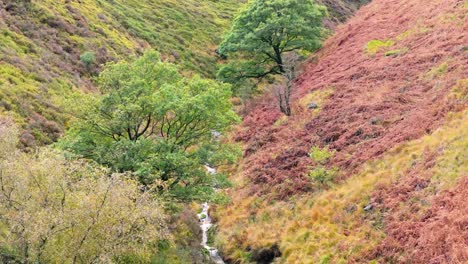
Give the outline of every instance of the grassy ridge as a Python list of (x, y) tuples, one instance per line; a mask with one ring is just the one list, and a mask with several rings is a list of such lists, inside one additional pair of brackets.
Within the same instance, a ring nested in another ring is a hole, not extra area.
[[(90, 30), (100, 35), (92, 43), (85, 43), (89, 45), (104, 46), (114, 48), (121, 46), (132, 50), (138, 46), (145, 46), (149, 45), (167, 56), (171, 60), (177, 61), (187, 69), (209, 75), (214, 73), (216, 65), (214, 57), (214, 50), (216, 45), (221, 39), (223, 30), (227, 27), (230, 20), (242, 1), (227, 0), (219, 1), (187, 1), (181, 2), (172, 0), (152, 1), (121, 1), (107, 1), (109, 0), (72, 2), (67, 5), (57, 4), (57, 2), (48, 0), (37, 2), (41, 7), (53, 13), (59, 13), (59, 16), (71, 22), (76, 21), (80, 22), (79, 17), (83, 18)], [(111, 41), (106, 43), (99, 40)]]

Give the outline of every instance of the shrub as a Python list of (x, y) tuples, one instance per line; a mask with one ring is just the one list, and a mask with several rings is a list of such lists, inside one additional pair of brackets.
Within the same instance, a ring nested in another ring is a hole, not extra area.
[(80, 55), (80, 60), (85, 66), (88, 69), (88, 71), (95, 62), (96, 60), (95, 54), (93, 52), (87, 51)]
[[(0, 216), (0, 229), (2, 233), (0, 240), (0, 254), (7, 254), (7, 258), (22, 263), (89, 263), (93, 262), (108, 263), (125, 256), (148, 261), (158, 250), (155, 245), (159, 240), (168, 238), (163, 211), (158, 201), (148, 192), (142, 192), (136, 182), (122, 175), (115, 174), (109, 177), (107, 170), (93, 166), (83, 161), (68, 161), (60, 154), (47, 149), (42, 149), (33, 154), (23, 153), (15, 149), (18, 142), (16, 130), (0, 120)], [(0, 256), (0, 260), (4, 260), (6, 256)]]
[(309, 157), (316, 162), (320, 164), (323, 164), (327, 162), (334, 154), (335, 153), (327, 148), (320, 149), (322, 148), (320, 148), (315, 146), (313, 147), (312, 147), (309, 153)]
[(318, 166), (309, 172), (309, 176), (313, 182), (323, 187), (330, 187), (333, 182), (337, 174), (337, 170), (335, 169), (328, 169), (322, 166)]

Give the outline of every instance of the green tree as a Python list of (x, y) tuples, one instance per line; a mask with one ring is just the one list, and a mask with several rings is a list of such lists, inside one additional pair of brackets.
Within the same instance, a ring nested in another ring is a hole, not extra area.
[(218, 73), (218, 78), (226, 82), (235, 83), (243, 82), (247, 78), (254, 78), (259, 79), (271, 75), (284, 73), (283, 54), (293, 51), (314, 51), (320, 48), (323, 35), (322, 19), (326, 16), (327, 12), (325, 7), (314, 3), (312, 0), (255, 0), (235, 20), (232, 28), (218, 48), (218, 52), (223, 56), (235, 55), (234, 61), (222, 67)]
[(103, 95), (96, 97), (90, 97), (83, 109), (83, 115), (80, 122), (72, 128), (61, 145), (67, 149), (81, 156), (92, 159), (119, 172), (130, 171), (144, 184), (157, 184), (160, 190), (166, 190), (178, 198), (191, 198), (204, 197), (212, 192), (212, 187), (218, 182), (224, 182), (215, 175), (208, 175), (202, 166), (218, 153), (212, 150), (226, 148), (212, 136), (214, 132), (223, 133), (234, 123), (238, 121), (238, 117), (232, 109), (230, 101), (231, 93), (229, 85), (198, 77), (186, 78), (180, 75), (174, 65), (162, 62), (156, 52), (150, 51), (131, 63), (123, 62), (109, 64), (97, 79)]

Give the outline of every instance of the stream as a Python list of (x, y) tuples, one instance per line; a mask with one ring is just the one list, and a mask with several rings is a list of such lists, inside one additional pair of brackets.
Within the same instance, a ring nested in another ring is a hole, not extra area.
[[(218, 250), (216, 248), (208, 246), (208, 233), (209, 229), (213, 226), (212, 220), (209, 214), (209, 209), (210, 205), (206, 202), (202, 204), (202, 212), (197, 215), (200, 221), (200, 226), (203, 232), (201, 245), (206, 249), (207, 249), (213, 262), (217, 264), (225, 264), (225, 263), (219, 254)], [(216, 173), (216, 169), (209, 167), (210, 166), (205, 166), (207, 170), (210, 174), (212, 174)]]

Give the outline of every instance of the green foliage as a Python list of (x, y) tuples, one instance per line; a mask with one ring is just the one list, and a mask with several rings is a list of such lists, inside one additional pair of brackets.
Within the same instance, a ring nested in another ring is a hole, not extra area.
[(329, 158), (333, 157), (334, 153), (334, 152), (329, 150), (328, 148), (324, 148), (322, 149), (316, 146), (312, 147), (309, 153), (309, 157), (319, 164), (323, 164), (327, 162)]
[(90, 69), (93, 64), (95, 63), (96, 59), (95, 54), (93, 52), (87, 51), (80, 55), (80, 61), (84, 64), (87, 69)]
[(373, 55), (383, 48), (389, 47), (394, 45), (395, 43), (394, 41), (390, 40), (383, 41), (381, 40), (372, 40), (368, 42), (366, 46), (366, 51), (369, 55)]
[[(58, 4), (56, 0), (23, 1), (8, 1), (2, 9), (2, 16), (0, 27), (0, 111), (13, 116), (28, 136), (28, 146), (51, 144), (56, 136), (35, 128), (35, 116), (40, 115), (48, 122), (55, 122), (62, 131), (71, 116), (62, 114), (70, 107), (64, 103), (64, 98), (83, 91), (95, 90), (91, 77), (99, 71), (100, 67), (92, 67), (112, 61), (128, 58), (149, 48), (158, 49), (164, 59), (177, 63), (185, 75), (194, 72), (211, 77), (215, 76), (216, 66), (215, 45), (221, 41), (222, 34), (228, 27), (232, 16), (244, 1), (230, 0), (188, 0), (184, 1), (164, 0), (130, 0), (68, 1)], [(92, 52), (96, 60), (86, 60)], [(80, 54), (85, 56), (85, 61), (80, 61)]]
[(400, 49), (392, 50), (385, 52), (385, 56), (388, 57), (395, 57), (406, 54), (409, 50), (408, 48), (404, 48)]
[[(257, 61), (234, 60), (229, 63), (220, 66), (220, 68), (217, 74), (217, 79), (223, 82), (232, 84), (233, 94), (239, 97), (244, 101), (253, 96), (255, 92), (255, 87), (258, 83), (251, 79), (256, 78), (263, 75), (265, 71), (264, 67), (260, 67)], [(263, 78), (268, 78), (268, 76), (264, 76)]]
[(283, 54), (292, 51), (315, 51), (320, 47), (323, 36), (322, 20), (326, 13), (326, 8), (311, 1), (293, 0), (258, 0), (252, 2), (235, 20), (233, 26), (219, 47), (218, 51), (222, 56), (234, 55), (234, 61), (227, 65), (222, 67), (218, 73), (218, 78), (242, 86), (240, 82), (247, 78), (262, 78), (269, 75), (284, 73)]
[(326, 147), (322, 148), (315, 146), (310, 149), (309, 156), (317, 165), (309, 172), (309, 176), (313, 183), (321, 187), (330, 187), (332, 184), (337, 174), (337, 170), (335, 168), (329, 169), (324, 166), (328, 161), (328, 160), (334, 156), (334, 151), (330, 150)]
[(109, 1), (100, 1), (103, 9), (108, 12), (110, 18), (116, 20), (133, 36), (148, 42), (151, 46), (187, 69), (208, 76), (213, 76), (216, 68), (216, 61), (212, 47), (221, 41), (220, 37), (229, 24), (230, 19), (244, 1), (223, 0), (215, 1), (207, 1), (189, 0), (182, 2), (172, 0), (144, 1), (127, 0)]
[(446, 73), (448, 69), (448, 62), (443, 62), (437, 66), (432, 68), (426, 73), (426, 77), (432, 79), (438, 78)]
[(8, 260), (17, 261), (11, 263), (91, 263), (97, 260), (106, 264), (117, 259), (138, 259), (140, 263), (148, 263), (151, 256), (156, 254), (158, 250), (154, 245), (160, 240), (171, 239), (165, 226), (165, 217), (160, 202), (149, 192), (142, 192), (137, 182), (121, 174), (109, 175), (108, 170), (80, 161), (71, 161), (64, 158), (61, 154), (45, 149), (40, 150), (33, 154), (23, 153), (16, 149), (18, 141), (16, 128), (7, 125), (0, 119), (0, 216), (0, 261)]
[(322, 166), (318, 166), (309, 172), (309, 176), (313, 182), (314, 183), (318, 184), (319, 186), (330, 187), (333, 182), (337, 174), (337, 170), (335, 169), (328, 169)]
[(329, 264), (331, 259), (331, 255), (329, 254), (322, 256), (320, 260), (320, 264)]
[(183, 78), (172, 64), (161, 62), (157, 53), (150, 51), (131, 63), (123, 62), (109, 64), (97, 79), (103, 94), (98, 97), (89, 97), (87, 101), (78, 102), (84, 106), (81, 119), (70, 131), (59, 146), (83, 157), (89, 158), (120, 172), (129, 171), (145, 185), (157, 184), (159, 190), (170, 196), (181, 199), (199, 199), (206, 198), (213, 192), (212, 187), (221, 186), (227, 182), (219, 175), (207, 174), (203, 166), (207, 163), (217, 164), (236, 160), (231, 147), (221, 145), (213, 136), (213, 132), (224, 133), (234, 123), (238, 121), (238, 117), (232, 109), (230, 86), (195, 76), (191, 78)]

